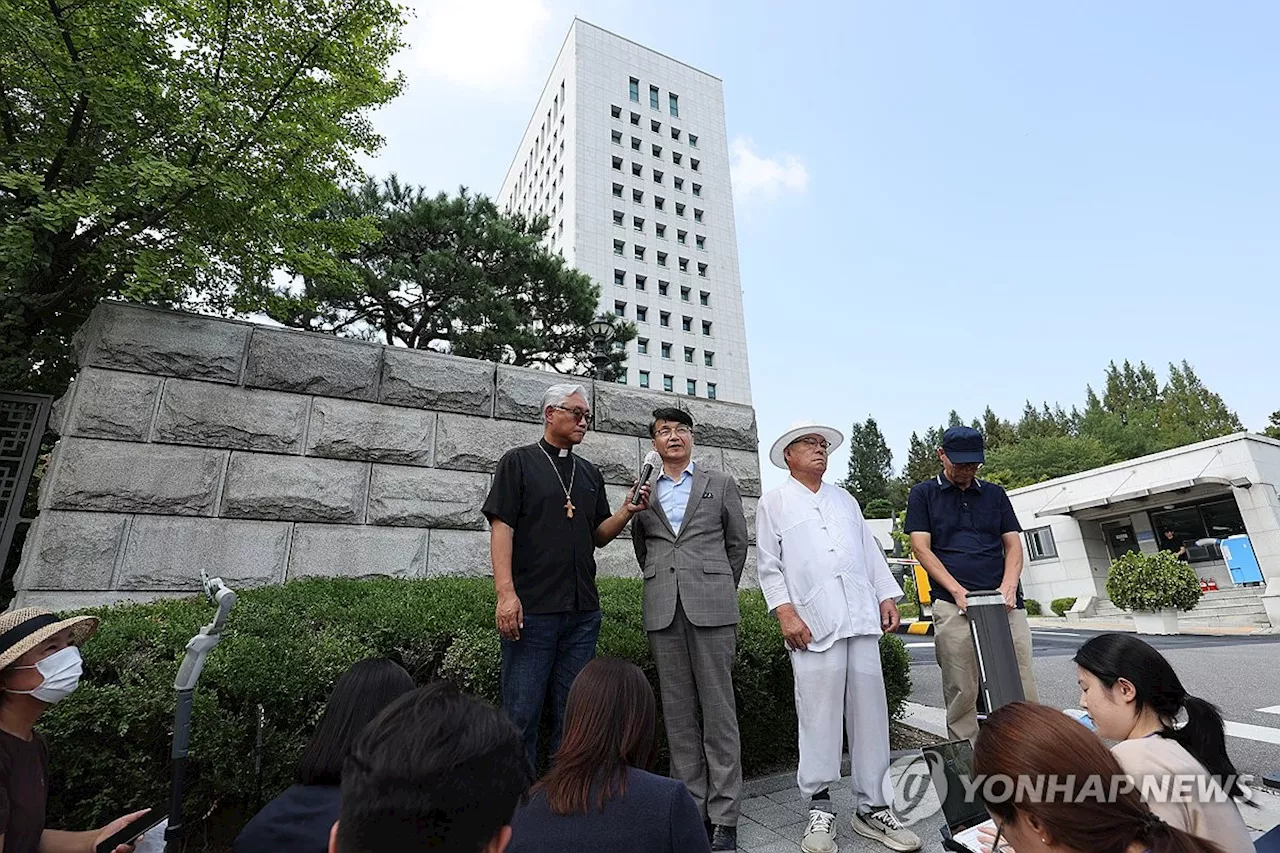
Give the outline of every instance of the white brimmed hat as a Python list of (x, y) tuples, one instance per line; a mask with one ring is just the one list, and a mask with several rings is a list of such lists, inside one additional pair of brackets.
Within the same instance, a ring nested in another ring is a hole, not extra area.
[(62, 619), (50, 611), (39, 608), (27, 607), (0, 614), (0, 670), (7, 668), (24, 654), (59, 632), (71, 627), (72, 643), (78, 647), (96, 631), (99, 623), (97, 617), (85, 616)]
[(783, 455), (785, 448), (797, 439), (806, 435), (815, 434), (820, 435), (827, 440), (830, 445), (828, 452), (834, 451), (843, 441), (843, 434), (832, 427), (812, 421), (797, 421), (773, 443), (769, 456), (770, 460), (775, 466), (786, 470), (787, 466)]

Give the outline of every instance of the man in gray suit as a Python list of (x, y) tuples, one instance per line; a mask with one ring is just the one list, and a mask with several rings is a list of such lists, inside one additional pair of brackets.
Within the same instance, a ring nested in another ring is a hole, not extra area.
[(737, 590), (747, 555), (747, 529), (739, 486), (729, 475), (695, 466), (691, 460), (694, 445), (692, 417), (682, 409), (656, 409), (650, 429), (653, 446), (664, 461), (648, 508), (632, 516), (632, 540), (644, 579), (644, 623), (658, 671), (673, 777), (684, 781), (704, 815), (713, 850), (735, 850), (742, 781), (739, 734), (732, 677), (739, 618)]

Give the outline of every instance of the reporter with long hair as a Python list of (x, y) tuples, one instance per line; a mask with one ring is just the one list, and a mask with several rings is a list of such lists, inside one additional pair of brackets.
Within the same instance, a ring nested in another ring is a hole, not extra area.
[[(1020, 853), (1223, 853), (1224, 848), (1209, 840), (1192, 835), (1160, 818), (1142, 799), (1137, 790), (1112, 783), (1126, 775), (1114, 756), (1092, 732), (1057, 709), (1029, 703), (1015, 703), (1003, 706), (989, 716), (975, 743), (973, 769), (975, 780), (983, 777), (1013, 780), (1047, 781), (1040, 785), (1015, 785), (1006, 796), (988, 796), (986, 806), (998, 828), (994, 846), (1005, 852), (1004, 840)], [(1086, 780), (1097, 777), (1102, 783), (1093, 796)], [(1053, 782), (1070, 781), (1069, 790), (1054, 792)], [(991, 785), (998, 792), (1004, 788)]]
[(516, 810), (510, 853), (696, 853), (710, 850), (710, 841), (696, 804), (683, 782), (648, 773), (656, 752), (656, 703), (654, 691), (641, 670), (625, 660), (597, 657), (580, 672), (567, 695), (563, 738), (548, 774), (531, 789), (529, 801)]
[[(1179, 796), (1149, 803), (1153, 811), (1174, 826), (1219, 843), (1226, 853), (1254, 853), (1254, 844), (1238, 808), (1230, 797), (1242, 795), (1235, 768), (1227, 752), (1223, 720), (1219, 710), (1206, 700), (1189, 695), (1171, 665), (1155, 648), (1133, 635), (1109, 632), (1090, 639), (1075, 654), (1083, 709), (1089, 713), (1101, 737), (1118, 743), (1111, 750), (1125, 772), (1136, 778), (1197, 777), (1217, 785), (1228, 797)], [(1180, 727), (1175, 724), (1183, 712), (1187, 720)]]

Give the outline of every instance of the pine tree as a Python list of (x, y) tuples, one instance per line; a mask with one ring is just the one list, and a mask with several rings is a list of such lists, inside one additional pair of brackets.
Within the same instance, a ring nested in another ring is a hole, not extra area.
[(892, 454), (874, 418), (869, 417), (864, 424), (854, 423), (850, 431), (848, 472), (845, 481), (841, 484), (858, 502), (865, 509), (872, 501), (888, 501), (890, 497), (890, 483), (893, 475)]

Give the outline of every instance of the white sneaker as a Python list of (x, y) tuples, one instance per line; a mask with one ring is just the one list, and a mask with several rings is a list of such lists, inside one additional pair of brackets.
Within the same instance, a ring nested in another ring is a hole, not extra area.
[(838, 848), (835, 842), (835, 814), (811, 807), (809, 814), (809, 821), (805, 831), (801, 846), (802, 853), (837, 853)]
[(855, 812), (851, 822), (851, 828), (860, 835), (877, 841), (894, 851), (915, 851), (921, 849), (921, 841), (916, 835), (908, 830), (898, 821), (889, 808), (885, 807), (871, 812)]

